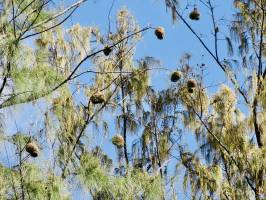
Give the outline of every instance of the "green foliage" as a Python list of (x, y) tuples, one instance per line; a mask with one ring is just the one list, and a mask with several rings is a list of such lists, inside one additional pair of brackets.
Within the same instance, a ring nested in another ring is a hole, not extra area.
[(91, 192), (94, 197), (101, 194), (104, 195), (108, 194), (108, 199), (136, 199), (141, 196), (147, 199), (162, 199), (162, 190), (160, 178), (139, 171), (135, 171), (131, 169), (127, 169), (125, 176), (119, 177), (121, 176), (114, 177), (107, 174), (105, 167), (100, 165), (98, 158), (94, 157), (89, 154), (84, 154), (81, 158), (80, 166), (77, 173), (82, 180)]

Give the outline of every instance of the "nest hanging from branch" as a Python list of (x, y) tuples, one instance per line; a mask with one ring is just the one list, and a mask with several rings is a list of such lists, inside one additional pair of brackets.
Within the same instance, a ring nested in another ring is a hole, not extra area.
[(162, 40), (164, 38), (165, 32), (163, 27), (158, 27), (154, 30), (156, 31), (154, 32), (158, 39)]
[(104, 55), (107, 56), (112, 52), (112, 48), (108, 47), (110, 46), (105, 46), (105, 48), (103, 50)]
[(36, 143), (32, 142), (31, 142), (27, 143), (27, 144), (25, 148), (28, 153), (33, 157), (37, 157), (39, 153), (39, 149)]
[(196, 81), (193, 79), (189, 79), (187, 82), (187, 87), (192, 89), (196, 87)]
[(197, 9), (198, 8), (194, 8), (194, 10), (189, 14), (189, 18), (192, 20), (199, 20), (200, 18), (200, 14)]
[(174, 82), (178, 82), (176, 81), (180, 80), (181, 76), (182, 76), (181, 73), (182, 72), (176, 71), (172, 73), (171, 76), (171, 81)]
[(90, 101), (94, 104), (101, 104), (105, 102), (104, 96), (101, 92), (97, 92), (97, 93), (93, 95), (90, 97)]
[(112, 141), (113, 145), (114, 145), (118, 148), (122, 148), (124, 145), (125, 144), (124, 139), (121, 135), (115, 135), (112, 139)]

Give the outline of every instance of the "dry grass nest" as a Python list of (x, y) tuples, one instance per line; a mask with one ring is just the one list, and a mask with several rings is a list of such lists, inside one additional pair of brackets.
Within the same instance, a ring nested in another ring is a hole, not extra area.
[(25, 148), (28, 153), (33, 157), (37, 157), (39, 153), (39, 149), (36, 143), (32, 142), (31, 142), (27, 143), (27, 144)]
[(101, 104), (105, 102), (104, 95), (100, 92), (98, 92), (96, 93), (90, 97), (90, 101), (94, 104)]
[(181, 72), (177, 71), (176, 71), (172, 73), (171, 76), (171, 81), (174, 82), (178, 82), (176, 81), (180, 80), (181, 76), (182, 76)]
[(116, 135), (112, 138), (112, 142), (116, 147), (120, 148), (124, 146), (124, 138), (120, 135)]
[(192, 89), (196, 87), (196, 81), (193, 79), (189, 79), (187, 82), (187, 87)]
[(155, 35), (156, 35), (158, 39), (162, 40), (164, 38), (165, 32), (163, 27), (157, 27), (155, 30)]
[(194, 10), (189, 14), (189, 18), (192, 20), (199, 20), (200, 18), (200, 14), (197, 9), (198, 8), (194, 8)]

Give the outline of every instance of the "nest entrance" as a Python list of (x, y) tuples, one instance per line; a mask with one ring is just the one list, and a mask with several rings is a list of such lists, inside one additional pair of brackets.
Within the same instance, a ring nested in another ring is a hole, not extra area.
[(198, 8), (194, 8), (194, 10), (189, 14), (189, 18), (192, 20), (199, 20), (200, 18), (200, 14), (197, 9)]
[(164, 38), (165, 32), (163, 27), (157, 27), (155, 30), (155, 35), (156, 35), (158, 39), (162, 40)]
[(33, 142), (29, 142), (26, 146), (25, 148), (28, 153), (33, 157), (37, 157), (39, 153), (39, 149), (37, 145)]

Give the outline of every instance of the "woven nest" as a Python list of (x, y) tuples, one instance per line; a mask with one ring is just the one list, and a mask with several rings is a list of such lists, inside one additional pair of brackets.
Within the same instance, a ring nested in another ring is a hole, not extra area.
[(112, 52), (112, 50), (109, 46), (105, 46), (105, 48), (103, 50), (104, 55), (107, 56)]
[(156, 35), (158, 39), (162, 40), (164, 38), (165, 32), (163, 27), (157, 27), (155, 30), (155, 35)]
[(189, 14), (189, 18), (192, 20), (199, 20), (200, 18), (200, 14), (197, 9), (198, 8), (194, 8), (194, 10)]
[(105, 102), (104, 95), (101, 93), (99, 92), (95, 94), (90, 97), (90, 101), (94, 104), (101, 104)]
[(39, 153), (39, 149), (37, 145), (33, 142), (29, 142), (26, 146), (25, 148), (28, 153), (33, 157), (37, 157)]
[(48, 43), (42, 39), (41, 38), (37, 38), (39, 39), (35, 39), (37, 40), (35, 41), (38, 46), (41, 47), (45, 47)]
[(181, 75), (182, 74), (178, 71), (176, 71), (172, 73), (171, 76), (171, 81), (173, 82), (177, 82), (179, 79), (180, 81)]
[(196, 81), (192, 79), (190, 79), (187, 81), (187, 86), (189, 90), (189, 88), (192, 89), (196, 87)]
[(124, 146), (124, 139), (121, 135), (117, 135), (112, 138), (112, 143), (119, 148), (120, 148)]

